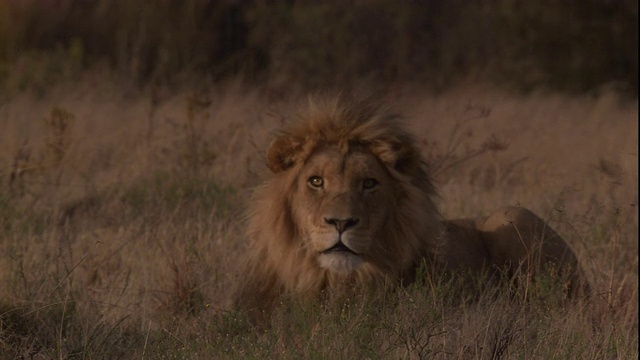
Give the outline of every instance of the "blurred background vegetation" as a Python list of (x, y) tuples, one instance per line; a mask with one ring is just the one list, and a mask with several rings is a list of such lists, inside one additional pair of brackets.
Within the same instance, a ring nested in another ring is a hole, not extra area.
[(638, 0), (545, 0), (541, 1), (495, 0), (472, 1), (454, 0), (393, 1), (389, 0), (335, 1), (290, 0), (286, 1), (253, 0), (239, 1), (189, 0), (132, 1), (128, 0), (0, 0), (0, 90), (9, 93), (31, 88), (41, 91), (60, 80), (72, 78), (86, 70), (99, 69), (131, 81), (137, 86), (156, 84), (170, 85), (186, 81), (221, 81), (240, 78), (247, 83), (282, 88), (296, 84), (308, 88), (345, 85), (364, 80), (382, 84), (411, 83), (438, 91), (462, 82), (485, 82), (521, 91), (542, 88), (570, 92), (589, 92), (608, 85), (634, 97), (638, 92)]

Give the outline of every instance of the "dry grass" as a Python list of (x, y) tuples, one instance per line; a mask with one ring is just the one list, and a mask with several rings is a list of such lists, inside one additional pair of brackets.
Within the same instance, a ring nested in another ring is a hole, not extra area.
[[(590, 99), (540, 94), (518, 97), (484, 88), (455, 89), (437, 97), (400, 89), (389, 96), (424, 143), (425, 156), (432, 160), (441, 194), (440, 206), (446, 216), (478, 215), (504, 204), (522, 204), (542, 215), (571, 243), (582, 261), (596, 296), (567, 307), (543, 301), (522, 305), (491, 293), (469, 302), (455, 283), (426, 283), (337, 306), (290, 301), (274, 313), (271, 328), (260, 331), (250, 326), (243, 315), (230, 307), (230, 294), (243, 250), (243, 203), (250, 187), (256, 185), (265, 169), (262, 151), (280, 120), (263, 93), (235, 88), (165, 94), (157, 89), (151, 94), (83, 80), (78, 86), (60, 88), (41, 100), (22, 95), (0, 105), (0, 337), (0, 354), (5, 358), (423, 358), (541, 358), (630, 359), (638, 357), (638, 104), (620, 101), (609, 91)], [(281, 100), (274, 109), (285, 112), (292, 100)]]

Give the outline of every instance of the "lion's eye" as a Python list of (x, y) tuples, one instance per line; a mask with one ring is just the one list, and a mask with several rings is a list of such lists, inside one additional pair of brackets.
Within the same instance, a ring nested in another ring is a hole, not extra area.
[(376, 179), (372, 178), (368, 178), (363, 180), (362, 186), (364, 190), (369, 190), (375, 188), (379, 183)]
[(319, 188), (323, 187), (324, 183), (324, 181), (322, 177), (316, 176), (312, 176), (308, 179), (308, 183), (313, 187)]

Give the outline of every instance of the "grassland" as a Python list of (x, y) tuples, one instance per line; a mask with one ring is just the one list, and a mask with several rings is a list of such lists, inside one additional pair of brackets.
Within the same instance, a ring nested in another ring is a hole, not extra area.
[[(300, 93), (280, 95), (233, 85), (203, 90), (141, 90), (88, 76), (66, 85), (62, 84), (43, 95), (16, 94), (0, 106), (0, 357), (44, 359), (147, 358), (151, 359), (270, 358), (408, 358), (637, 359), (638, 347), (638, 103), (606, 90), (583, 97), (543, 93), (515, 96), (492, 88), (460, 87), (435, 95), (419, 90), (399, 87), (387, 94), (423, 144), (424, 155), (430, 160), (440, 191), (440, 208), (447, 217), (479, 215), (506, 204), (522, 204), (546, 218), (575, 248), (594, 290), (594, 297), (565, 306), (542, 301), (523, 304), (492, 293), (469, 302), (455, 283), (422, 284), (337, 306), (308, 302), (285, 304), (274, 314), (269, 329), (254, 329), (243, 314), (233, 311), (230, 295), (235, 282), (242, 281), (239, 265), (245, 246), (243, 211), (248, 192), (265, 175), (263, 149)], [(509, 146), (494, 152), (485, 144), (497, 140)]]

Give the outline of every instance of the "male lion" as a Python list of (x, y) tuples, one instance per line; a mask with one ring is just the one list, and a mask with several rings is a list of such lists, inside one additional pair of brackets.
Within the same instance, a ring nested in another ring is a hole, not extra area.
[(324, 291), (329, 294), (360, 286), (377, 286), (383, 283), (411, 283), (418, 267), (426, 263), (445, 272), (481, 273), (487, 269), (511, 276), (522, 273), (535, 275), (543, 266), (551, 265), (555, 271), (565, 273), (569, 285), (576, 285), (580, 279), (577, 257), (563, 239), (542, 220), (527, 209), (513, 206), (502, 208), (486, 218), (443, 221), (434, 203), (435, 190), (415, 140), (400, 126), (398, 117), (381, 110), (370, 102), (351, 102), (337, 98), (312, 100), (296, 121), (280, 132), (267, 151), (267, 164), (274, 175), (255, 190), (249, 214), (248, 235), (250, 242), (247, 271), (237, 301), (252, 309), (269, 308), (280, 294), (317, 295)]

